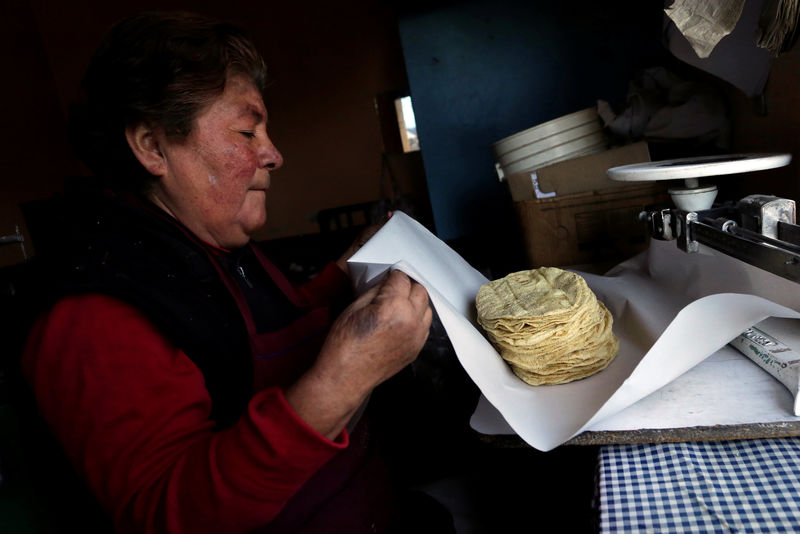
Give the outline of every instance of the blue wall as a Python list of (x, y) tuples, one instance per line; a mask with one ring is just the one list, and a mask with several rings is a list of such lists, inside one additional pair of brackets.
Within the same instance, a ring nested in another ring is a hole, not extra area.
[(662, 13), (660, 3), (638, 2), (518, 2), (481, 0), (401, 15), (399, 26), (437, 234), (444, 240), (474, 234), (499, 231), (515, 223), (507, 186), (496, 179), (491, 143), (540, 123), (595, 105), (597, 98), (624, 104), (628, 82), (638, 68), (650, 66), (665, 53), (660, 44)]

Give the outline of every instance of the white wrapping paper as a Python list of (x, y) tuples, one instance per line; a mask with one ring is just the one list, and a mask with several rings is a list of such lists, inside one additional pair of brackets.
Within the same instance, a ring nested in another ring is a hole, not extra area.
[[(620, 352), (606, 370), (586, 379), (558, 386), (529, 386), (516, 377), (475, 325), (474, 299), (480, 286), (489, 281), (440, 240), (402, 212), (397, 212), (384, 227), (348, 261), (357, 291), (363, 291), (390, 267), (402, 270), (425, 286), (463, 367), (483, 394), (470, 424), (480, 433), (516, 433), (533, 447), (545, 451), (558, 446), (584, 430), (604, 428), (602, 422), (613, 421), (641, 400), (667, 385), (722, 348), (746, 328), (769, 317), (799, 318), (800, 292), (798, 285), (704, 248), (699, 254), (686, 254), (676, 249), (675, 242), (654, 242), (649, 251), (618, 266), (604, 276), (581, 273), (600, 300), (604, 302), (615, 318), (614, 332), (620, 339)], [(763, 375), (767, 374), (731, 349), (725, 349), (723, 358), (741, 360)], [(645, 414), (646, 428), (658, 428), (651, 410)], [(635, 420), (615, 423), (626, 428), (639, 425)], [(676, 393), (685, 402), (685, 391)]]

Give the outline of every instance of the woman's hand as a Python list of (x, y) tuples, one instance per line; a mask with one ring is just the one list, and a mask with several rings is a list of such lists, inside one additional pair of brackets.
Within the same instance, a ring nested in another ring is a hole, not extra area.
[(374, 387), (395, 374), (415, 359), (427, 339), (432, 318), (427, 292), (422, 286), (400, 271), (393, 271), (380, 284), (364, 294), (346, 309), (334, 323), (314, 366), (286, 391), (286, 398), (295, 411), (311, 426), (331, 439), (337, 436)]
[(369, 226), (362, 231), (357, 238), (335, 263), (347, 274), (349, 275), (349, 267), (346, 261), (351, 257), (387, 222), (392, 215), (392, 211), (388, 213), (380, 223)]

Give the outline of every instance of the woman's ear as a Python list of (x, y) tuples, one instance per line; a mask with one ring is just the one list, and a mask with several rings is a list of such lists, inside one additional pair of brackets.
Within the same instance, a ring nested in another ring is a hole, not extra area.
[(160, 177), (165, 174), (167, 167), (165, 158), (159, 143), (159, 137), (155, 131), (148, 125), (141, 123), (140, 124), (126, 127), (125, 133), (128, 144), (135, 156), (148, 172), (154, 176)]

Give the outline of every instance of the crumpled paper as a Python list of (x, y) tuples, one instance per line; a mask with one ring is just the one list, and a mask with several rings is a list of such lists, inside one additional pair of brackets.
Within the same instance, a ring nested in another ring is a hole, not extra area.
[[(763, 93), (769, 75), (772, 59), (767, 49), (757, 46), (756, 35), (759, 30), (759, 22), (765, 0), (747, 0), (733, 31), (726, 37), (717, 42), (709, 56), (700, 58), (689, 41), (665, 13), (665, 21), (669, 21), (664, 30), (665, 45), (674, 56), (686, 63), (720, 78), (737, 87), (749, 97), (756, 97)], [(728, 4), (723, 0), (717, 0), (715, 4)]]
[(680, 32), (689, 42), (699, 58), (707, 58), (722, 38), (730, 34), (735, 27), (741, 15), (745, 4), (745, 0), (675, 0), (673, 4), (664, 10), (666, 15), (673, 21)]

